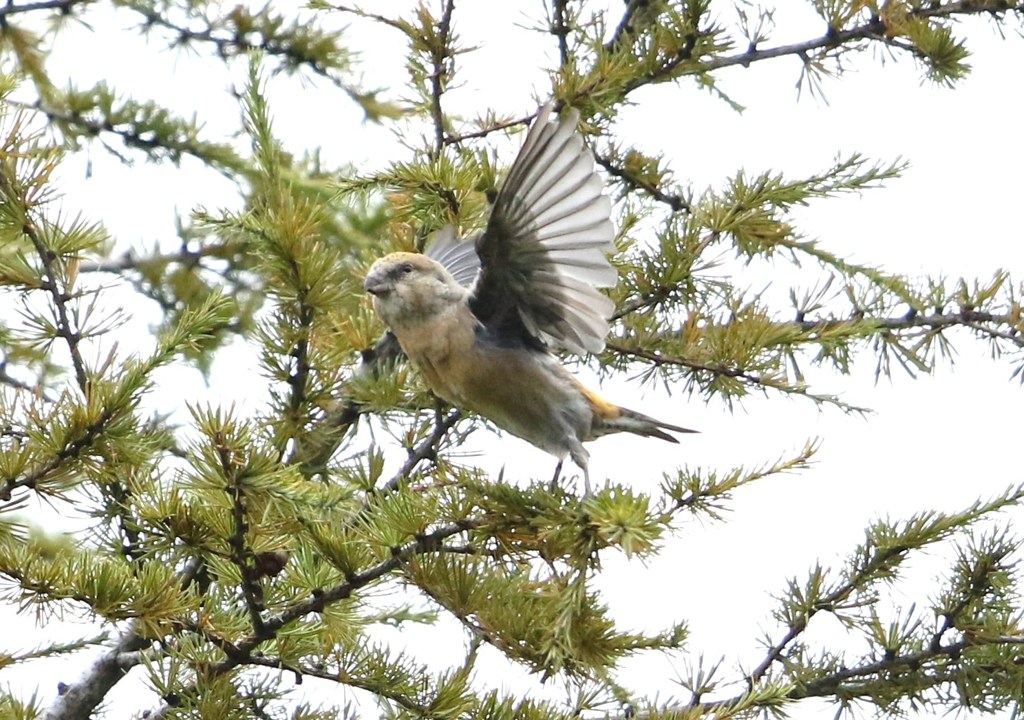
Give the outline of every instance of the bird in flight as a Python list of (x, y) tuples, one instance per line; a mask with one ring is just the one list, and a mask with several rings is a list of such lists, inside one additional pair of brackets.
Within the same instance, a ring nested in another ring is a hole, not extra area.
[(606, 256), (614, 250), (615, 230), (610, 218), (611, 204), (591, 156), (577, 130), (578, 112), (572, 109), (559, 121), (550, 103), (541, 109), (495, 201), (485, 230), (460, 240), (452, 226), (445, 227), (430, 239), (423, 253), (394, 252), (375, 261), (363, 282), (377, 312), (435, 394), (462, 410), (472, 411), (557, 458), (556, 482), (567, 455), (584, 473), (585, 492), (590, 495), (587, 442), (610, 433), (625, 432), (679, 442), (667, 432), (695, 432), (613, 404), (587, 388), (564, 368), (553, 350), (562, 349), (578, 354), (602, 352), (615, 303), (597, 290), (615, 286), (618, 274)]

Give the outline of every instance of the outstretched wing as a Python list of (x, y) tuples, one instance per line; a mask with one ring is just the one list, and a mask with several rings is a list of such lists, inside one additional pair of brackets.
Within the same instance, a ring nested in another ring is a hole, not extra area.
[(537, 116), (496, 200), (486, 229), (475, 241), (481, 267), (469, 302), (473, 312), (498, 342), (553, 345), (578, 353), (603, 351), (614, 303), (596, 289), (615, 286), (617, 274), (605, 255), (613, 249), (615, 229), (610, 219), (611, 204), (591, 156), (577, 131), (578, 113), (571, 110), (561, 121), (549, 119), (553, 107), (548, 103)]

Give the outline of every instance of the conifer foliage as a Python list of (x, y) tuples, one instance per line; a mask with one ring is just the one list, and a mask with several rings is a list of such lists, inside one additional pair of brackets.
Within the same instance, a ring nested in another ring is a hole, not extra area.
[[(542, 98), (522, 97), (520, 115), (457, 116), (446, 103), (483, 38), (462, 34), (459, 3), (243, 3), (196, 0), (12, 0), (0, 6), (0, 588), (8, 614), (40, 628), (33, 643), (0, 638), (0, 718), (322, 718), (382, 716), (399, 718), (740, 717), (792, 714), (814, 697), (840, 710), (868, 704), (884, 714), (961, 709), (1020, 712), (1024, 690), (1024, 644), (1015, 539), (999, 514), (1024, 498), (1023, 486), (963, 509), (874, 522), (844, 564), (783, 581), (761, 661), (753, 667), (699, 660), (687, 644), (687, 617), (655, 634), (620, 628), (592, 582), (612, 553), (640, 562), (660, 552), (688, 517), (717, 521), (744, 487), (809, 465), (818, 445), (758, 468), (680, 469), (645, 484), (606, 484), (584, 499), (565, 487), (487, 475), (458, 450), (484, 423), (432, 398), (369, 309), (360, 281), (372, 260), (391, 250), (420, 248), (429, 233), (451, 223), (466, 231), (481, 227), (509, 157)], [(548, 50), (516, 59), (548, 71), (551, 98), (579, 110), (585, 135), (616, 202), (619, 285), (610, 292), (617, 308), (606, 351), (583, 361), (602, 374), (630, 371), (678, 393), (728, 405), (752, 392), (794, 398), (845, 413), (859, 408), (806, 382), (802, 365), (847, 374), (856, 354), (874, 357), (881, 375), (896, 365), (926, 373), (958, 342), (986, 341), (1021, 374), (1024, 362), (1019, 286), (1001, 270), (988, 279), (908, 278), (848, 260), (802, 234), (791, 210), (803, 204), (882, 185), (900, 173), (902, 162), (850, 155), (829, 160), (805, 178), (735, 170), (717, 187), (693, 188), (668, 158), (643, 153), (616, 125), (617, 112), (653, 86), (719, 95), (719, 73), (789, 58), (800, 62), (800, 86), (811, 92), (877, 53), (919, 67), (923, 81), (953, 86), (969, 72), (965, 17), (986, 16), (1011, 39), (1021, 31), (1024, 7), (1018, 0), (805, 0), (820, 29), (802, 40), (776, 43), (772, 9), (737, 0), (555, 0), (522, 4)], [(187, 208), (175, 227), (142, 227), (133, 238), (111, 234), (111, 218), (71, 215), (64, 166), (85, 155), (176, 173), (217, 173), (237, 189), (229, 209)], [(290, 82), (292, 103), (315, 91), (401, 133), (405, 147), (368, 169), (332, 164), (315, 149), (297, 155), (276, 131), (273, 85)], [(178, 57), (198, 60), (235, 81), (218, 106), (177, 107), (81, 73), (66, 58), (122, 40), (126, 28), (165, 76), (147, 78), (152, 87), (172, 79)], [(822, 282), (782, 308), (713, 269), (724, 255), (791, 263)], [(229, 352), (251, 358), (251, 407), (167, 397), (167, 385), (206, 374)], [(911, 610), (895, 611), (887, 598), (911, 560), (931, 551), (950, 559), (940, 583)], [(54, 678), (61, 692), (37, 695), (4, 681), (4, 668), (23, 668), (65, 656), (90, 658), (85, 675)], [(685, 659), (657, 696), (636, 692), (616, 674), (622, 660), (641, 652)], [(405, 85), (389, 88), (352, 52), (348, 39), (372, 31), (404, 59)], [(508, 688), (476, 667), (484, 650), (569, 691), (562, 700)], [(393, 632), (432, 624), (455, 635), (462, 659), (440, 664)], [(854, 649), (818, 645), (805, 636), (815, 616), (832, 616), (861, 639)], [(158, 319), (144, 338), (134, 331), (140, 307)], [(131, 708), (116, 692), (130, 682), (141, 688)], [(49, 619), (63, 619), (61, 636), (42, 631)], [(324, 689), (295, 700), (300, 685)]]

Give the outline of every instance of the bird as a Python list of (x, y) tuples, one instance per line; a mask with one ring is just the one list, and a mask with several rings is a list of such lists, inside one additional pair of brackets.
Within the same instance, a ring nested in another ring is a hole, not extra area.
[(553, 118), (553, 103), (541, 107), (494, 201), (484, 230), (461, 239), (451, 224), (432, 234), (422, 253), (393, 252), (374, 261), (363, 283), (376, 312), (435, 394), (460, 410), (467, 410), (558, 458), (553, 484), (557, 483), (567, 456), (582, 470), (586, 497), (590, 495), (589, 454), (583, 444), (610, 433), (625, 432), (679, 443), (671, 433), (696, 432), (617, 405), (589, 389), (564, 367), (556, 352), (562, 350), (579, 355), (603, 351), (615, 304), (597, 289), (614, 287), (619, 277), (607, 255), (614, 251), (615, 228), (611, 219), (612, 206), (592, 157), (577, 129), (580, 114), (574, 109)]

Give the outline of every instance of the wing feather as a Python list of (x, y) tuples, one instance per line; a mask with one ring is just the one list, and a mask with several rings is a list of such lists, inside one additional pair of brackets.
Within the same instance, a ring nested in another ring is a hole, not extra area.
[(424, 250), (424, 254), (442, 264), (460, 284), (467, 288), (472, 286), (480, 270), (480, 260), (476, 252), (474, 238), (464, 239), (459, 239), (453, 226), (447, 225), (430, 237)]
[[(587, 155), (578, 155), (566, 164), (552, 164), (536, 182), (545, 182), (543, 187), (536, 185), (530, 188), (521, 199), (523, 207), (528, 208), (536, 216), (562, 201), (571, 200), (577, 205), (589, 199), (599, 197), (603, 189), (603, 182), (594, 172), (593, 160)], [(576, 152), (583, 151), (582, 141), (575, 139), (580, 142), (572, 144), (580, 147)]]
[(551, 193), (539, 199), (532, 207), (535, 222), (540, 226), (544, 225), (549, 217), (557, 217), (563, 214), (572, 212), (580, 203), (588, 200), (592, 203), (601, 196), (603, 184), (599, 176), (595, 175), (592, 168), (585, 168), (589, 174), (572, 183), (564, 182), (553, 188)]
[(577, 353), (602, 351), (614, 303), (597, 288), (614, 287), (618, 274), (605, 255), (614, 249), (615, 228), (610, 219), (611, 204), (589, 151), (577, 131), (578, 113), (570, 110), (562, 120), (551, 119), (552, 107), (549, 103), (540, 111), (496, 199), (486, 230), (476, 239), (476, 251), (480, 265), (470, 300), (471, 309), (491, 333), (505, 342), (552, 345)]

